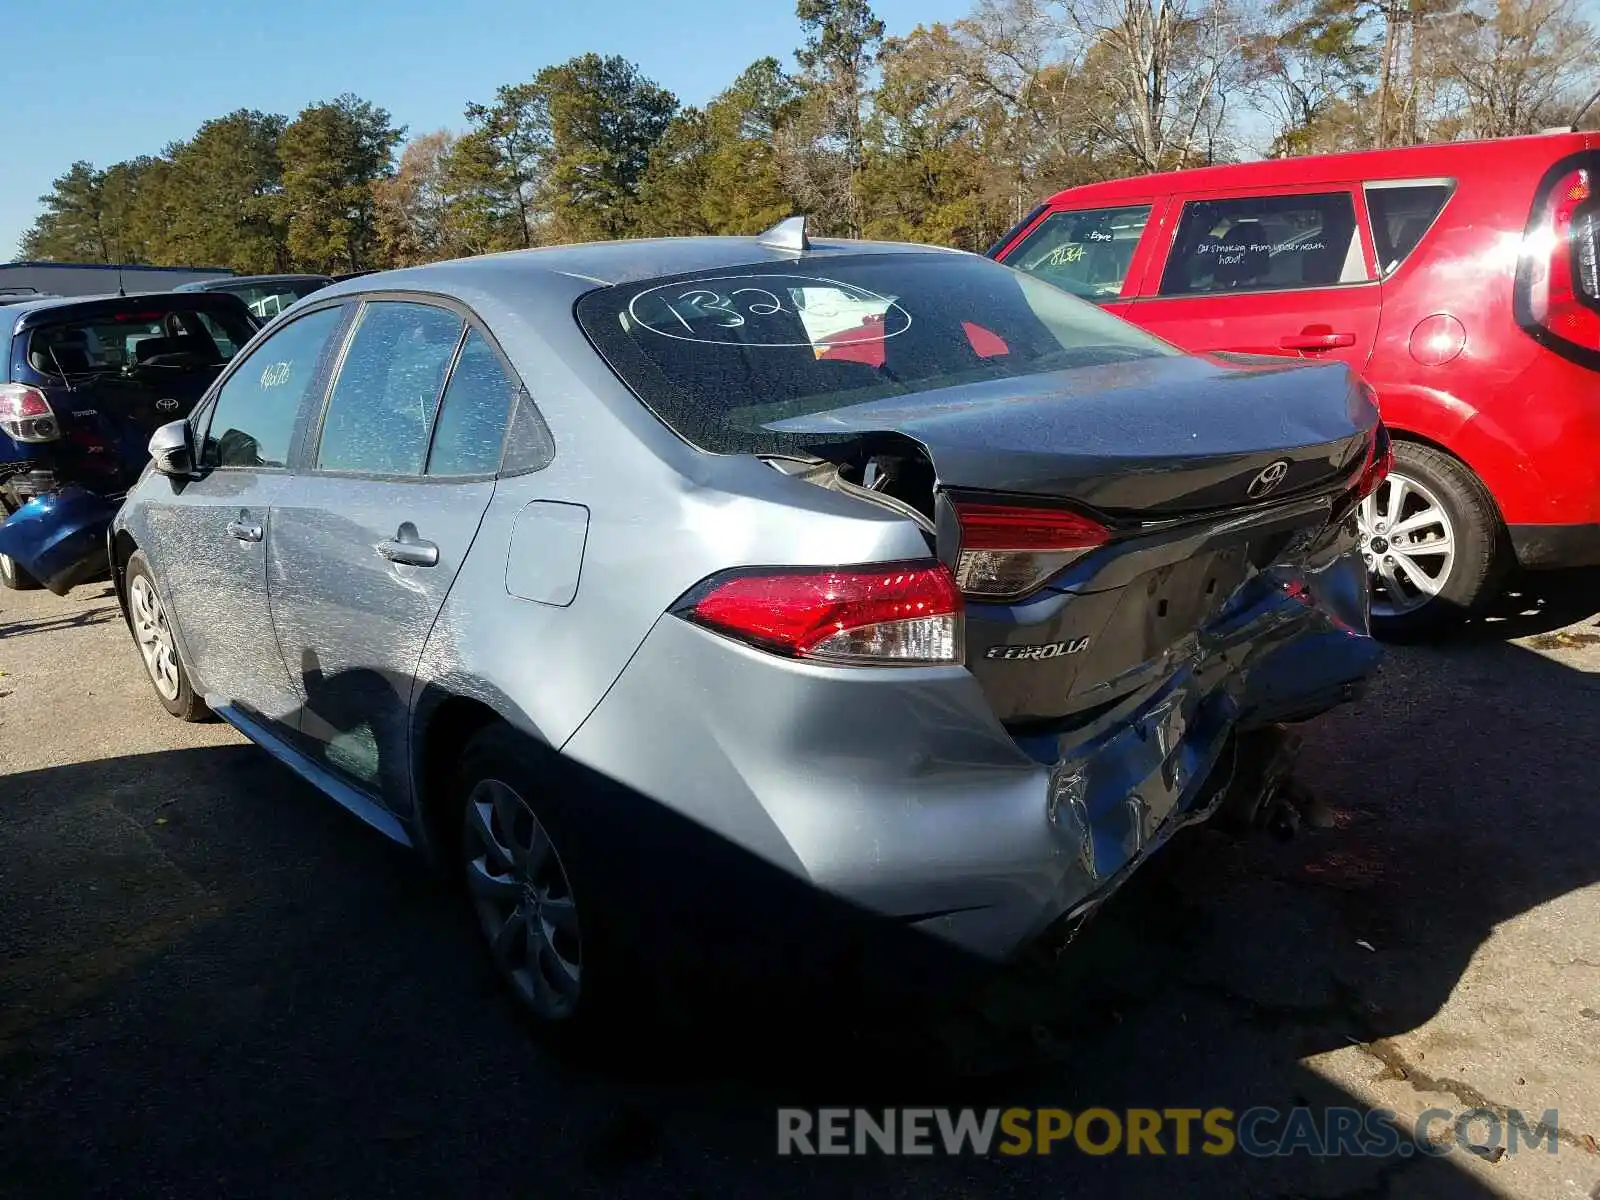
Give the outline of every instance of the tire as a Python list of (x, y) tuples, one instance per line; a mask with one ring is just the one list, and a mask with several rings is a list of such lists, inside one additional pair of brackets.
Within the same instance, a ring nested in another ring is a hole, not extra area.
[(209, 710), (194, 690), (171, 629), (162, 600), (143, 552), (136, 550), (127, 562), (126, 572), (130, 625), (150, 681), (159, 701), (170, 714), (186, 722), (197, 722), (209, 718)]
[[(14, 559), (7, 555), (0, 554), (0, 586), (13, 591), (26, 591), (39, 589), (42, 585), (33, 577), (17, 565)], [(4, 504), (0, 502), (0, 527), (8, 516)]]
[[(1372, 627), (1376, 636), (1399, 641), (1445, 633), (1493, 599), (1513, 563), (1508, 541), (1493, 498), (1478, 478), (1458, 460), (1430, 446), (1396, 440), (1394, 466), (1388, 478), (1360, 507), (1358, 517), (1364, 554), (1373, 577)], [(1394, 512), (1398, 488), (1399, 510)]]
[(476, 733), (464, 747), (448, 793), (458, 835), (445, 848), (480, 926), (491, 961), (538, 1034), (568, 1045), (594, 1046), (598, 1031), (616, 1032), (619, 1001), (626, 992), (627, 956), (617, 932), (614, 902), (596, 869), (598, 864), (571, 797), (563, 796), (556, 753), (499, 722)]
[(38, 581), (17, 565), (14, 559), (7, 555), (0, 553), (0, 585), (10, 590), (17, 591), (37, 590), (41, 586)]

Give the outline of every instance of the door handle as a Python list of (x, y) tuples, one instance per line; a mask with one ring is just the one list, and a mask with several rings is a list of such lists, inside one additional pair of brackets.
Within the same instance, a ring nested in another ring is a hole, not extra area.
[(438, 545), (422, 539), (413, 523), (407, 522), (401, 525), (394, 539), (384, 540), (376, 545), (377, 554), (393, 563), (424, 567), (437, 566), (440, 557)]
[(1282, 337), (1279, 343), (1282, 348), (1300, 350), (1323, 350), (1355, 346), (1357, 335), (1347, 332), (1337, 332), (1327, 325), (1308, 325), (1298, 333)]
[(263, 537), (263, 530), (260, 525), (239, 520), (231, 520), (226, 527), (227, 533), (238, 540), (252, 542), (260, 542)]

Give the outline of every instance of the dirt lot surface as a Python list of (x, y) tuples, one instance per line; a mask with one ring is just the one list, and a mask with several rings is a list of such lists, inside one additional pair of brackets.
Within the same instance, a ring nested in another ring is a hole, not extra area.
[[(941, 1197), (945, 1196), (1590, 1197), (1600, 1172), (1600, 578), (1537, 579), (1492, 619), (1443, 646), (1393, 649), (1369, 697), (1306, 728), (1301, 777), (1331, 810), (1332, 824), (1285, 843), (1190, 831), (1136, 878), (1055, 973), (999, 989), (962, 1017), (848, 1034), (748, 1016), (747, 1031), (602, 1066), (551, 1053), (523, 1030), (474, 941), (469, 918), (414, 863), (221, 724), (183, 726), (162, 712), (103, 584), (66, 596), (0, 593), (0, 1190), (10, 1195), (499, 1195)], [(1430, 1108), (1559, 1113), (1557, 1148), (1405, 1157), (1089, 1156), (777, 1160), (775, 1107), (784, 1103), (1177, 1108), (1352, 1105), (1393, 1109), (1405, 1124)]]

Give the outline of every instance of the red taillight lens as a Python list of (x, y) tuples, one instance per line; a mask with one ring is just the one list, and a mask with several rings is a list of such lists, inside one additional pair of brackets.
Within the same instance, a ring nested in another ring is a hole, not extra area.
[(951, 663), (962, 660), (962, 600), (951, 574), (942, 564), (913, 562), (827, 569), (739, 569), (714, 577), (699, 587), (675, 610), (689, 620), (773, 652), (818, 661), (872, 665)]
[(1376, 428), (1374, 438), (1358, 486), (1358, 498), (1364, 499), (1378, 488), (1393, 468), (1394, 457), (1392, 441), (1386, 427), (1380, 422)]
[(1596, 196), (1596, 171), (1583, 166), (1564, 173), (1547, 189), (1528, 229), (1518, 281), (1518, 315), (1524, 326), (1550, 335), (1586, 356), (1600, 353), (1600, 196)]
[(39, 443), (57, 440), (60, 432), (54, 413), (44, 394), (35, 388), (20, 384), (0, 384), (0, 431), (16, 441), (26, 443)]
[(964, 594), (988, 600), (1011, 600), (1026, 595), (1074, 559), (1108, 542), (1112, 533), (1098, 521), (1068, 510), (959, 501), (954, 505), (962, 534), (955, 578)]

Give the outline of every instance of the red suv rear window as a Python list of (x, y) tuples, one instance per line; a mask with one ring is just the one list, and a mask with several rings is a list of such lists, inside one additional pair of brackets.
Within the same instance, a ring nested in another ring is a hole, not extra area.
[(1439, 180), (1399, 183), (1371, 183), (1366, 186), (1367, 203), (1381, 276), (1388, 276), (1408, 257), (1438, 217), (1454, 190), (1454, 182)]

